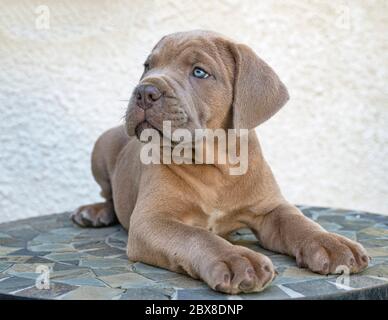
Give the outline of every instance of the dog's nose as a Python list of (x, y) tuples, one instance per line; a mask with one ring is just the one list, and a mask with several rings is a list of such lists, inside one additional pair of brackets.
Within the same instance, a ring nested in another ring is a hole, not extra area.
[(152, 85), (147, 84), (145, 85), (139, 85), (135, 90), (135, 94), (138, 105), (140, 107), (143, 109), (147, 109), (153, 106), (155, 102), (159, 100), (160, 99), (162, 95), (158, 88)]

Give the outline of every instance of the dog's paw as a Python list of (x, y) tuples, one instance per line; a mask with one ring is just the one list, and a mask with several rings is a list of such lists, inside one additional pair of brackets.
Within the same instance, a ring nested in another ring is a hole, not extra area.
[(97, 203), (80, 207), (72, 213), (70, 217), (71, 217), (72, 221), (82, 227), (104, 227), (112, 225), (117, 223), (117, 219), (114, 212), (113, 208), (110, 204), (104, 203)]
[(214, 260), (209, 260), (206, 264), (203, 278), (212, 289), (225, 293), (232, 294), (255, 292), (262, 291), (265, 287), (271, 283), (275, 276), (275, 270), (271, 261), (268, 257), (241, 246), (234, 245), (221, 256)]
[(366, 251), (361, 244), (358, 243), (336, 234), (327, 232), (319, 232), (313, 234), (305, 239), (298, 248), (296, 255), (296, 259), (298, 267), (308, 267), (311, 271), (322, 274), (339, 274), (343, 272), (357, 273), (363, 270), (368, 266), (369, 258)]

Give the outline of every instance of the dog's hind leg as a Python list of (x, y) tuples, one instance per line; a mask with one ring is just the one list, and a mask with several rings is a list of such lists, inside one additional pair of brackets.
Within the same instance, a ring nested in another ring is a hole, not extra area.
[(94, 157), (92, 157), (92, 162), (93, 174), (96, 181), (99, 185), (101, 189), (101, 196), (106, 200), (103, 202), (101, 202), (82, 206), (78, 208), (71, 214), (71, 218), (74, 222), (80, 226), (85, 227), (104, 227), (112, 225), (118, 223), (113, 204), (110, 183), (108, 177), (103, 175), (104, 170), (96, 170), (95, 168)]
[(82, 206), (75, 210), (71, 215), (71, 219), (77, 224), (83, 227), (106, 227), (118, 223), (113, 204), (111, 183), (110, 178), (110, 172), (111, 172), (118, 154), (127, 140), (121, 127), (117, 127), (107, 131), (99, 138), (95, 144), (92, 155), (92, 171), (94, 178), (100, 187), (101, 189), (101, 195), (106, 201)]

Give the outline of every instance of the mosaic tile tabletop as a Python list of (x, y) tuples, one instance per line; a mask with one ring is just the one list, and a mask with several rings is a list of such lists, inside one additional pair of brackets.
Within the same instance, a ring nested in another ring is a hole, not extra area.
[(304, 214), (316, 221), (328, 230), (362, 242), (372, 259), (370, 267), (360, 274), (349, 276), (322, 276), (297, 267), (294, 259), (260, 248), (252, 233), (244, 228), (233, 235), (233, 242), (243, 245), (267, 255), (271, 258), (279, 274), (271, 285), (264, 292), (232, 296), (214, 292), (203, 283), (182, 275), (141, 263), (128, 261), (125, 251), (127, 237), (125, 231), (119, 226), (96, 229), (79, 228), (70, 221), (68, 213), (58, 214), (0, 224), (0, 298), (69, 299), (249, 299), (388, 299), (388, 217), (369, 213), (326, 208), (299, 206)]

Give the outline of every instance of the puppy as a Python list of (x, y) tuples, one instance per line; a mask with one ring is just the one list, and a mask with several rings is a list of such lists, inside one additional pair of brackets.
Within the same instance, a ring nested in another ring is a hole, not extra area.
[[(316, 223), (306, 217), (294, 206), (284, 199), (268, 165), (263, 157), (254, 128), (274, 115), (289, 100), (287, 89), (270, 67), (245, 45), (236, 43), (216, 33), (205, 31), (192, 31), (168, 35), (158, 42), (144, 64), (144, 72), (130, 99), (124, 125), (108, 130), (97, 140), (92, 155), (92, 170), (95, 180), (99, 184), (104, 202), (79, 207), (72, 215), (73, 222), (85, 227), (103, 227), (118, 222), (128, 231), (127, 255), (131, 261), (139, 261), (189, 275), (206, 282), (212, 289), (230, 294), (261, 291), (274, 279), (275, 271), (271, 260), (264, 255), (227, 241), (228, 234), (246, 226), (252, 230), (261, 246), (267, 249), (295, 257), (298, 265), (321, 274), (339, 273), (345, 265), (352, 274), (367, 268), (369, 259), (365, 250), (361, 245), (344, 237), (326, 231)], [(155, 129), (164, 140), (172, 139), (162, 133), (164, 121), (170, 121), (172, 130), (185, 129), (193, 134), (198, 129), (247, 129), (248, 165), (246, 172), (240, 175), (230, 174), (232, 162), (203, 164), (143, 163), (139, 157), (145, 144), (139, 139), (145, 129)]]

